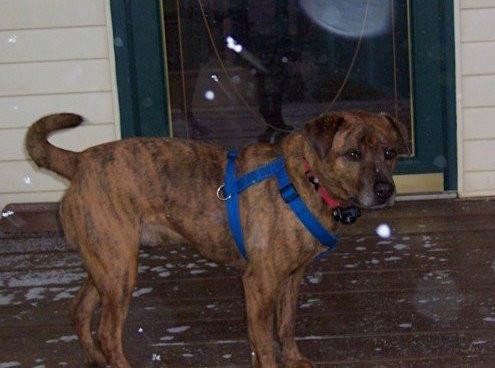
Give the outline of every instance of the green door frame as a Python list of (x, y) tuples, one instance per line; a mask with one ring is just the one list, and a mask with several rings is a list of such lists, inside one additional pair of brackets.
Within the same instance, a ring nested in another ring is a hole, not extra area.
[(414, 112), (414, 127), (416, 156), (412, 159), (402, 160), (399, 164), (399, 173), (444, 173), (444, 190), (457, 190), (457, 158), (456, 135), (455, 76), (454, 25), (453, 2), (438, 0), (410, 0), (411, 7), (412, 84)]
[[(415, 0), (411, 2), (411, 33), (413, 89), (416, 153), (415, 158), (400, 160), (398, 170), (399, 174), (444, 173), (444, 190), (457, 190), (456, 114), (455, 101), (455, 68), (453, 2), (439, 0)], [(122, 137), (141, 136), (169, 136), (169, 119), (163, 43), (161, 0), (112, 0), (111, 4), (122, 133)]]
[(111, 5), (118, 91), (121, 121), (121, 130), (123, 138), (135, 136), (168, 136), (169, 132), (167, 88), (165, 81), (165, 69), (162, 33), (162, 25), (160, 0), (112, 0)]

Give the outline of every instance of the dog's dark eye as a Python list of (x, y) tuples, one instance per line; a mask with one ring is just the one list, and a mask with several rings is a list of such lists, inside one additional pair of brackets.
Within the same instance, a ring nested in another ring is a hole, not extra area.
[(353, 161), (360, 161), (362, 157), (362, 155), (360, 151), (356, 149), (351, 149), (345, 153), (345, 157), (350, 160)]
[(390, 160), (394, 159), (397, 155), (396, 151), (392, 150), (394, 149), (386, 148), (384, 152), (384, 155), (386, 160)]

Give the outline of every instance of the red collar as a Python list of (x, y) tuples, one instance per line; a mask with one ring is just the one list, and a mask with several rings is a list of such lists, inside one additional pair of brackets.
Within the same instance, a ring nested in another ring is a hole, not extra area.
[(305, 174), (308, 179), (313, 185), (315, 189), (320, 196), (329, 208), (333, 209), (333, 216), (336, 221), (343, 224), (351, 224), (355, 222), (357, 218), (361, 216), (360, 209), (354, 205), (347, 204), (347, 207), (342, 207), (342, 204), (331, 196), (321, 185), (316, 177), (312, 173), (311, 167), (307, 161), (303, 157), (305, 169)]
[(311, 167), (305, 158), (303, 158), (304, 162), (305, 174), (308, 179), (313, 185), (315, 189), (320, 196), (327, 205), (329, 207), (334, 210), (342, 206), (341, 204), (329, 194), (327, 190), (320, 184), (318, 179), (313, 175)]

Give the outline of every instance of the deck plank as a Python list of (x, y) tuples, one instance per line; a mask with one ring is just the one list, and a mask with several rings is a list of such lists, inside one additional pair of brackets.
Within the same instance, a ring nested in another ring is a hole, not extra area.
[[(300, 348), (320, 367), (492, 367), (495, 354), (495, 247), (492, 240), (495, 236), (495, 201), (440, 200), (436, 201), (400, 202), (393, 208), (365, 213), (356, 225), (340, 228), (341, 245), (332, 255), (310, 265), (304, 277), (298, 304), (297, 332)], [(136, 367), (249, 367), (249, 348), (245, 331), (245, 317), (241, 283), (237, 271), (209, 262), (184, 244), (170, 247), (143, 247), (140, 253), (139, 276), (126, 327), (125, 343), (130, 362)], [(68, 304), (86, 275), (78, 254), (62, 237), (54, 206), (36, 214), (20, 211), (0, 220), (0, 339), (2, 343), (0, 363), (9, 366), (82, 367), (84, 359), (67, 316)], [(374, 231), (381, 223), (391, 227), (391, 238), (381, 239)]]

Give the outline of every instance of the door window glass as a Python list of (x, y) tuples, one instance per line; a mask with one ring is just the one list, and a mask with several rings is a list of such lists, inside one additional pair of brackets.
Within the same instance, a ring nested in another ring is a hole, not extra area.
[[(272, 142), (319, 115), (334, 110), (360, 109), (369, 111), (389, 113), (407, 126), (413, 138), (409, 30), (409, 8), (407, 0), (201, 0), (164, 0), (164, 8), (168, 80), (173, 132), (174, 136), (208, 140), (232, 148), (256, 141)], [(410, 137), (410, 151), (414, 152), (413, 142)]]

